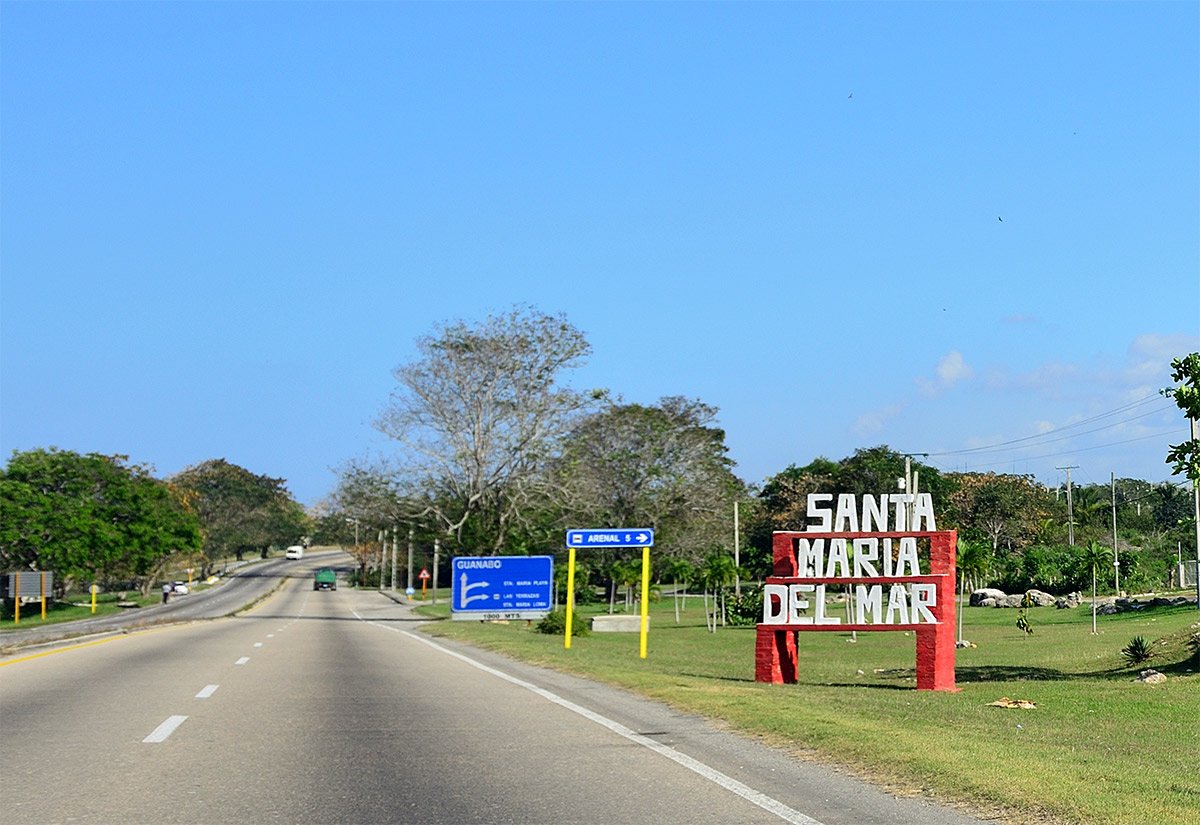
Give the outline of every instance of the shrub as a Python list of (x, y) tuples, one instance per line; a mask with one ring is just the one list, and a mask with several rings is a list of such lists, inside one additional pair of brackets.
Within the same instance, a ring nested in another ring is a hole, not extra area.
[(750, 626), (755, 625), (762, 621), (763, 607), (763, 590), (758, 587), (749, 587), (743, 586), (741, 595), (730, 602), (728, 613), (729, 623), (736, 626)]
[(1151, 651), (1149, 645), (1142, 636), (1137, 636), (1132, 639), (1128, 645), (1121, 650), (1121, 654), (1127, 661), (1130, 665), (1136, 665), (1144, 662), (1151, 658)]
[[(556, 609), (548, 614), (536, 624), (536, 630), (540, 633), (551, 635), (564, 635), (566, 628), (566, 609)], [(572, 618), (572, 636), (587, 636), (590, 632), (590, 627), (588, 621), (575, 613)]]

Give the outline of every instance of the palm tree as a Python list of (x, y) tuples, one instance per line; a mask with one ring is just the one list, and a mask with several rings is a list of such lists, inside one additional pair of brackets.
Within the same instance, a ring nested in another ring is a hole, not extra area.
[(680, 609), (679, 586), (682, 581), (684, 588), (684, 605), (686, 609), (686, 591), (689, 580), (695, 575), (695, 568), (686, 560), (679, 558), (673, 558), (666, 561), (663, 566), (664, 570), (664, 575), (672, 579), (674, 585), (673, 592), (675, 611), (675, 620), (678, 625), (680, 621)]
[(972, 589), (985, 580), (989, 572), (993, 558), (991, 548), (985, 543), (962, 540), (957, 543), (956, 554), (956, 568), (959, 576), (960, 602), (958, 613), (958, 641), (962, 641), (963, 611), (968, 579), (972, 584)]
[(1081, 549), (1079, 558), (1083, 565), (1091, 568), (1092, 584), (1092, 634), (1096, 636), (1097, 630), (1096, 624), (1097, 606), (1097, 578), (1100, 567), (1107, 563), (1111, 555), (1110, 550), (1100, 545), (1094, 540)]
[(705, 588), (706, 606), (706, 622), (708, 617), (707, 602), (708, 589), (712, 590), (714, 602), (711, 617), (710, 633), (715, 631), (719, 611), (721, 618), (721, 624), (725, 624), (725, 589), (737, 579), (737, 567), (733, 559), (727, 552), (718, 551), (711, 554), (706, 560), (700, 572), (700, 578)]

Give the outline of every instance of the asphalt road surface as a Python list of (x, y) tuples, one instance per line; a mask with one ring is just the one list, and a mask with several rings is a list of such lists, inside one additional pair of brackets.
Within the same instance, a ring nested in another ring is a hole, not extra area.
[(592, 682), (531, 667), (422, 635), (408, 609), (373, 591), (316, 592), (297, 574), (265, 602), (236, 617), (85, 638), (64, 647), (26, 650), (0, 660), (0, 816), (5, 824), (30, 823), (508, 823), (944, 823), (952, 825), (979, 822), (955, 811), (914, 800), (896, 799), (860, 782), (718, 730), (701, 720)]
[[(338, 550), (308, 553), (301, 562), (278, 559), (247, 562), (219, 581), (215, 586), (184, 595), (172, 595), (168, 602), (96, 618), (42, 626), (6, 627), (0, 630), (0, 648), (6, 652), (50, 641), (168, 623), (227, 616), (265, 596), (285, 578), (296, 578), (311, 581), (312, 572), (317, 566), (330, 565), (348, 572), (353, 564), (350, 557)], [(22, 610), (27, 615), (36, 615), (37, 605), (28, 605)]]

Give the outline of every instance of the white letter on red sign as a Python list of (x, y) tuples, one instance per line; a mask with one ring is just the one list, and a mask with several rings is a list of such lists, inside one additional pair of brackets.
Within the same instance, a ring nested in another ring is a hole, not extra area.
[(786, 624), (786, 607), (788, 603), (788, 589), (786, 585), (766, 584), (763, 590), (763, 624)]
[(924, 621), (931, 624), (938, 624), (937, 620), (931, 612), (929, 608), (937, 605), (936, 585), (930, 584), (912, 584), (912, 605), (914, 612), (913, 623)]
[(801, 594), (812, 593), (815, 586), (811, 584), (794, 584), (789, 587), (789, 624), (813, 624), (813, 618), (801, 616), (802, 611), (806, 611), (810, 602)]

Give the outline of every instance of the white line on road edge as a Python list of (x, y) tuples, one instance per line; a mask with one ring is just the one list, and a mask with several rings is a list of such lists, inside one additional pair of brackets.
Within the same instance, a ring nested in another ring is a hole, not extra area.
[(634, 731), (617, 722), (567, 700), (549, 691), (472, 659), (420, 635), (364, 619), (357, 611), (352, 611), (358, 619), (386, 630), (398, 633), (457, 659), (473, 667), (528, 690), (617, 734), (665, 757), (794, 825), (823, 825), (819, 821), (807, 816), (703, 763), (672, 748)]
[(166, 740), (188, 717), (183, 715), (172, 715), (156, 728), (153, 732), (143, 739), (143, 743), (160, 743)]
[(234, 664), (237, 665), (243, 665), (250, 661), (250, 658), (243, 656), (238, 659)]
[(211, 684), (204, 687), (200, 692), (196, 694), (195, 698), (200, 699), (205, 699), (211, 697), (220, 686), (215, 684)]

